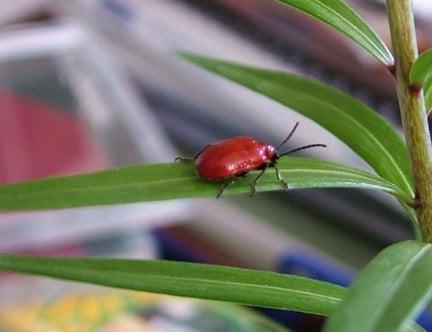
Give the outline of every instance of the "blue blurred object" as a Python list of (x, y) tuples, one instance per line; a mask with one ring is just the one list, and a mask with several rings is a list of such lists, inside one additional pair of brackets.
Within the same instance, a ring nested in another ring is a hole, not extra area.
[(132, 8), (127, 7), (127, 5), (121, 1), (115, 0), (103, 0), (101, 1), (103, 8), (104, 8), (111, 13), (123, 20), (123, 21), (127, 22), (131, 21), (133, 17), (133, 13), (131, 9)]
[(319, 257), (304, 251), (295, 251), (284, 254), (280, 259), (277, 269), (279, 272), (293, 274), (328, 282), (342, 286), (348, 287), (351, 283), (355, 276), (355, 274), (333, 263), (326, 261)]
[(212, 263), (209, 259), (198, 253), (192, 248), (182, 241), (163, 229), (159, 228), (153, 231), (154, 236), (156, 237), (157, 241), (156, 241), (160, 256), (163, 259), (179, 261), (187, 261), (191, 262), (211, 264)]

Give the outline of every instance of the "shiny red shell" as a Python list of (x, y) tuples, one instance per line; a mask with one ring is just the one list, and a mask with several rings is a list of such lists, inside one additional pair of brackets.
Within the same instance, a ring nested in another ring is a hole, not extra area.
[(200, 177), (210, 180), (219, 180), (234, 177), (265, 166), (268, 161), (272, 160), (276, 154), (276, 150), (272, 145), (259, 141), (249, 136), (239, 136), (217, 142), (208, 146), (201, 151), (194, 161), (197, 172)]

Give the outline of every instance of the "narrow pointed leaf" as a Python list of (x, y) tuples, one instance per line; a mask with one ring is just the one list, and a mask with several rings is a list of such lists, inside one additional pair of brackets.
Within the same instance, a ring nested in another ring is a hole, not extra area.
[(427, 78), (432, 75), (432, 49), (429, 49), (421, 54), (417, 59), (410, 71), (410, 84), (413, 84), (423, 86)]
[[(221, 185), (221, 181), (213, 182), (200, 180), (195, 173), (194, 167), (188, 163), (169, 163), (163, 164), (145, 165), (111, 170), (93, 173), (44, 179), (8, 185), (0, 187), (0, 210), (52, 209), (96, 205), (126, 203), (141, 201), (148, 201), (192, 197), (215, 197)], [(299, 188), (346, 187), (383, 190), (405, 201), (410, 201), (410, 197), (396, 186), (380, 177), (356, 169), (333, 163), (310, 158), (290, 157), (284, 157), (279, 160), (278, 166), (283, 177), (292, 189)], [(260, 191), (278, 190), (282, 189), (276, 178), (274, 170), (269, 169), (264, 175), (257, 188)], [(256, 176), (257, 172), (251, 172), (250, 174), (233, 185), (227, 188), (224, 194), (235, 193), (249, 193), (251, 180)]]
[(344, 302), (329, 320), (325, 332), (378, 332), (387, 331), (391, 332), (406, 331), (412, 319), (416, 317), (432, 296), (432, 245), (414, 241), (405, 241), (389, 247), (380, 253), (360, 274), (359, 278), (348, 291)]
[(281, 2), (297, 9), (310, 15), (316, 19), (328, 25), (349, 37), (384, 64), (390, 67), (394, 62), (393, 56), (377, 33), (361, 18), (354, 9), (349, 6), (345, 1), (337, 0), (278, 0)]
[(389, 123), (362, 102), (336, 89), (313, 80), (284, 72), (262, 69), (195, 55), (182, 53), (182, 57), (208, 70), (251, 89), (285, 105), (313, 120), (339, 138), (367, 162), (381, 176), (397, 185), (410, 195), (413, 196), (411, 173), (407, 149), (402, 139)]
[(327, 315), (335, 310), (336, 305), (340, 303), (345, 289), (335, 285), (306, 278), (270, 272), (192, 263), (161, 261), (147, 261), (112, 259), (92, 259), (50, 258), (0, 255), (0, 270), (20, 272), (114, 287), (180, 296), (225, 301), (264, 307), (292, 310)]
[(424, 92), (426, 107), (427, 112), (429, 113), (432, 109), (432, 74), (425, 79), (424, 86)]
[(413, 66), (410, 73), (410, 84), (418, 86), (423, 88), (425, 98), (426, 108), (427, 112), (430, 112), (432, 108), (432, 49), (429, 49), (421, 54), (416, 61)]
[[(53, 258), (6, 255), (0, 255), (0, 270), (10, 271), (31, 274), (112, 287), (195, 298), (224, 301), (261, 307), (273, 308), (313, 313), (326, 316), (334, 312), (347, 292), (345, 288), (328, 283), (301, 277), (271, 272), (193, 263), (148, 260), (146, 261), (118, 259), (66, 258)], [(424, 330), (415, 324), (409, 331), (420, 332)]]

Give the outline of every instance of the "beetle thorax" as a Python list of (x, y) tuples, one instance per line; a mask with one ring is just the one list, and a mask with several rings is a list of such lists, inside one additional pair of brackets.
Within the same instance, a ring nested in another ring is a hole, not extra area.
[(271, 145), (266, 145), (264, 148), (264, 152), (267, 160), (273, 160), (277, 154), (275, 147), (274, 147)]

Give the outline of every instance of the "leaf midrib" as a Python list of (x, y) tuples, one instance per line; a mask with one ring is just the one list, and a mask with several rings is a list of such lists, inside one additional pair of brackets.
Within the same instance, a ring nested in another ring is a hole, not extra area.
[[(276, 292), (287, 292), (299, 295), (309, 296), (321, 299), (327, 299), (332, 301), (335, 303), (339, 303), (343, 300), (339, 297), (321, 294), (308, 291), (304, 291), (296, 289), (282, 287), (280, 286), (262, 285), (257, 283), (229, 281), (223, 280), (215, 280), (190, 277), (168, 276), (156, 273), (149, 275), (133, 272), (109, 271), (109, 273), (119, 276), (138, 278), (140, 277), (145, 278), (156, 278), (160, 280), (185, 281), (212, 284), (220, 286), (234, 286), (232, 287), (240, 286), (257, 289), (264, 289)], [(73, 274), (86, 274), (91, 273), (104, 276), (107, 271), (103, 269), (94, 269), (90, 270), (86, 269), (73, 267)], [(55, 275), (59, 273), (70, 273), (71, 268), (56, 268), (56, 273), (50, 273), (50, 275)], [(119, 283), (107, 281), (107, 283), (114, 285)], [(70, 278), (70, 280), (77, 280), (77, 278)], [(31, 273), (35, 275), (40, 273)]]

